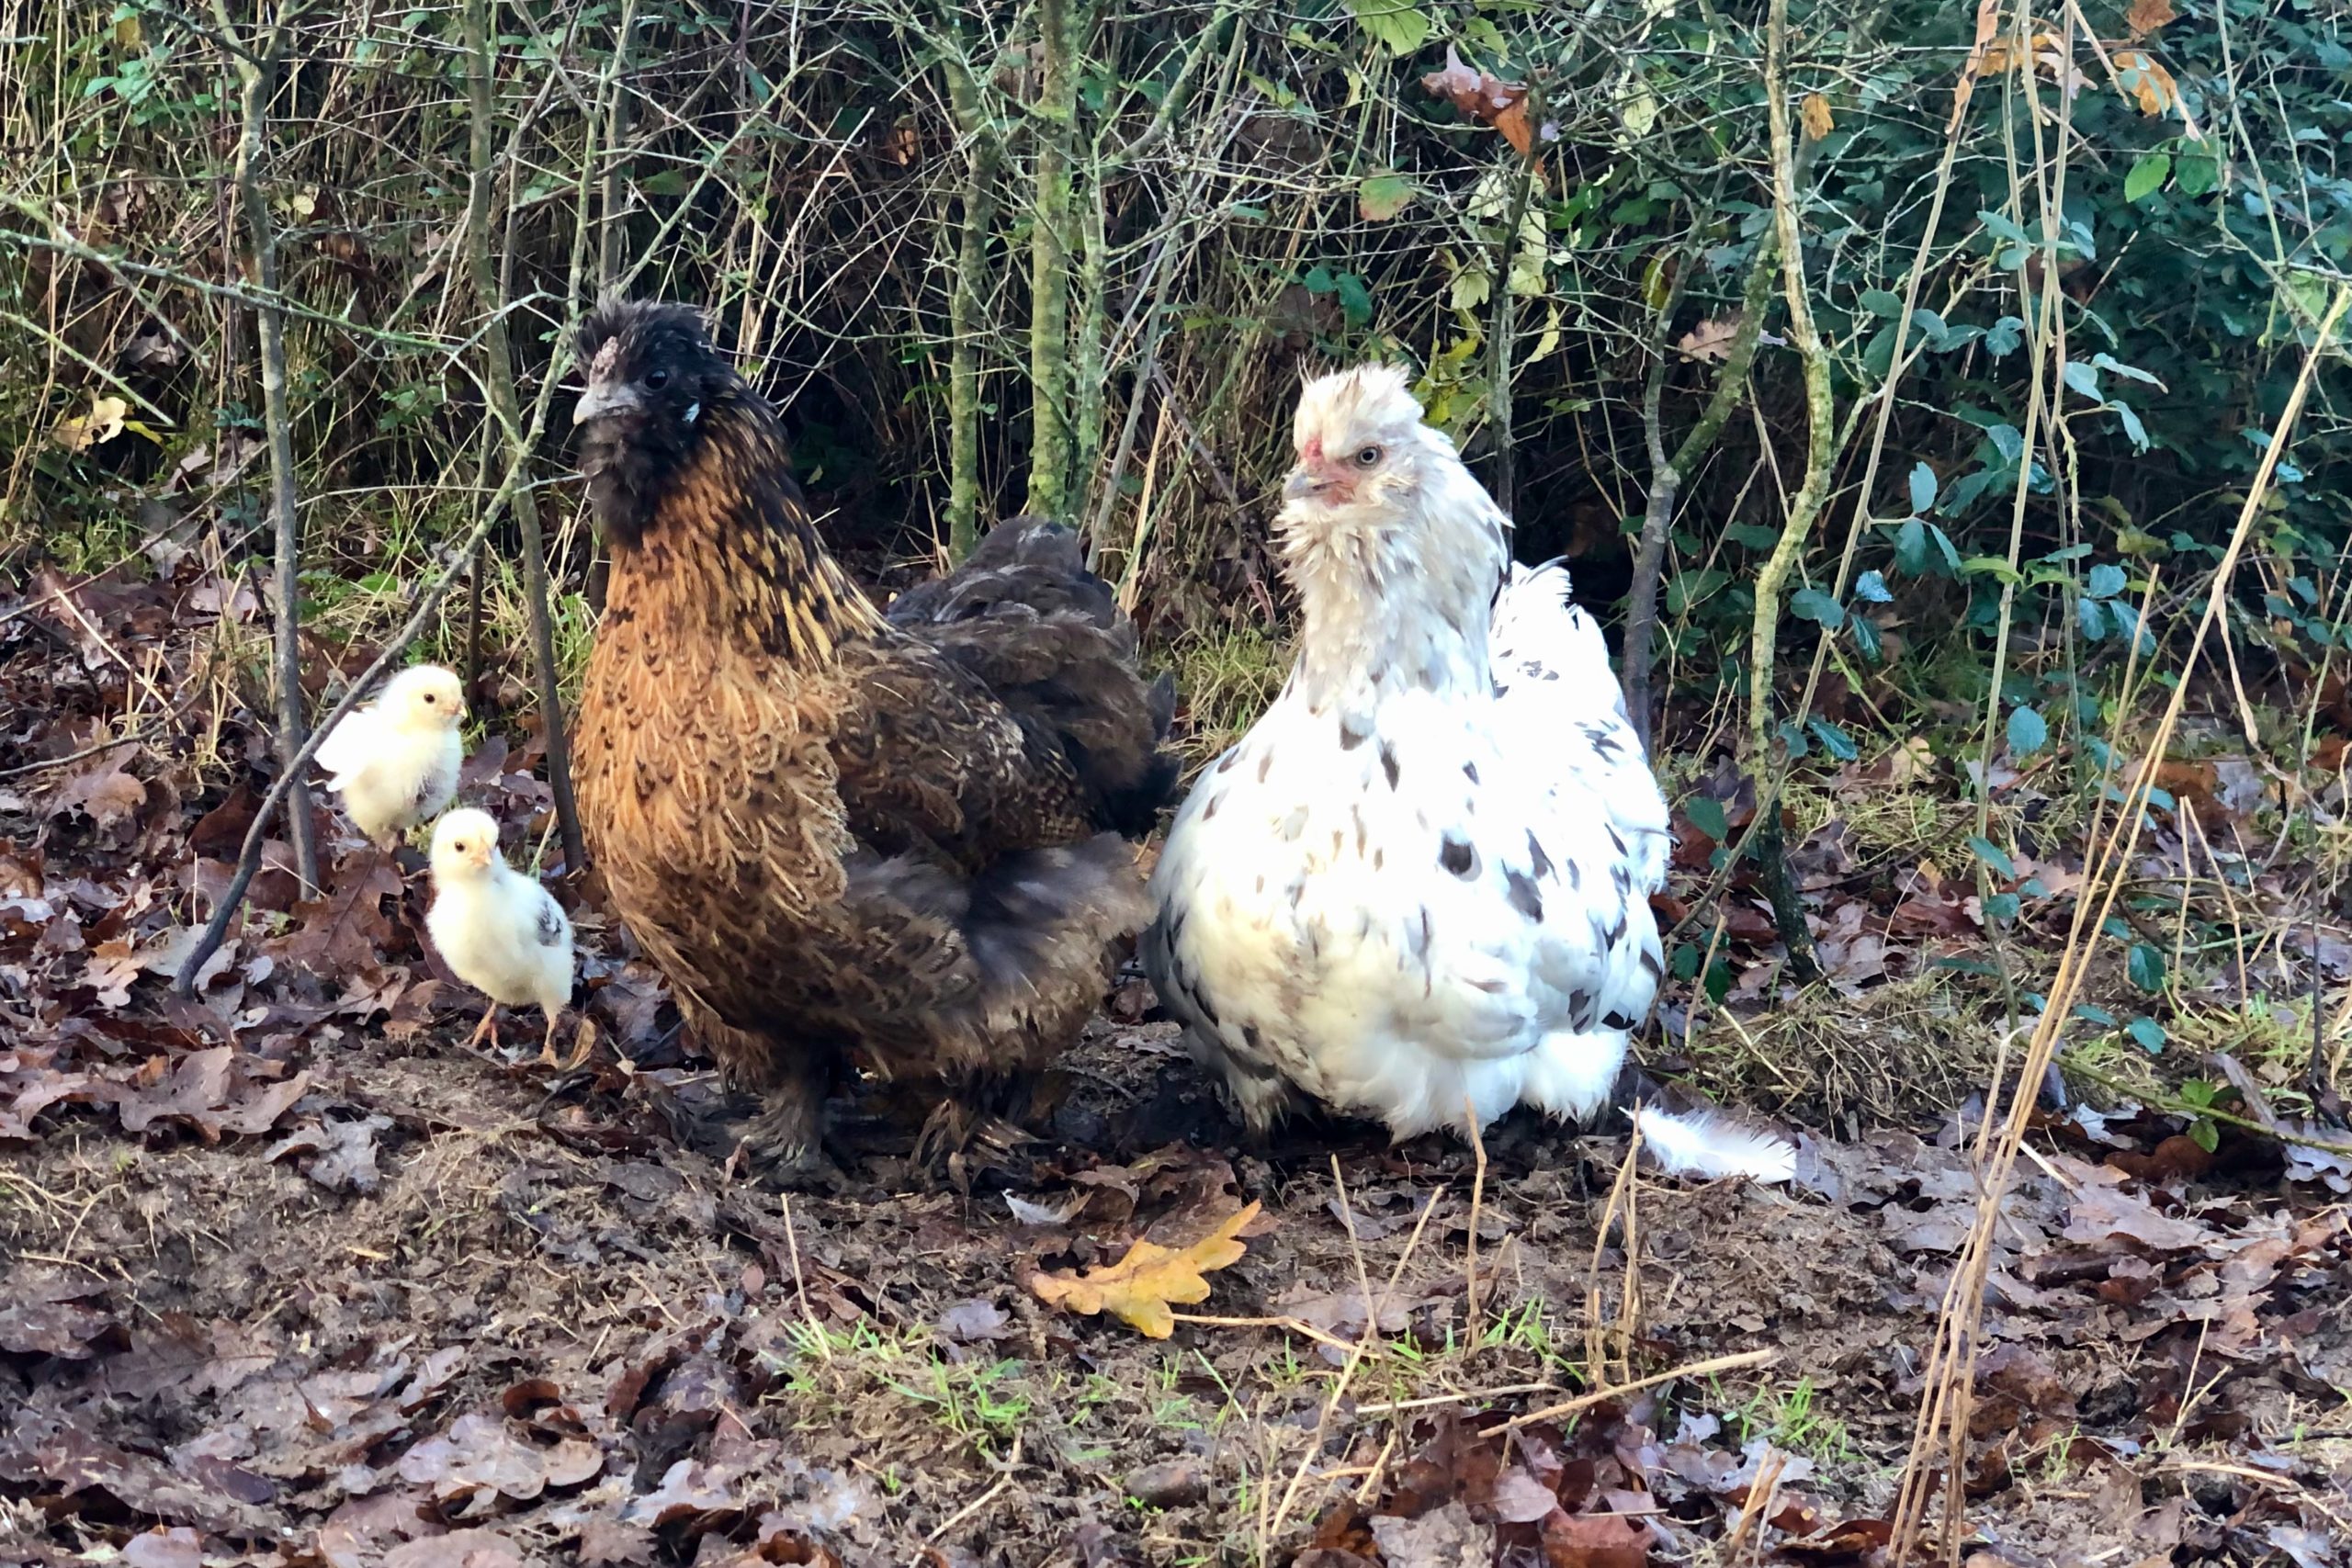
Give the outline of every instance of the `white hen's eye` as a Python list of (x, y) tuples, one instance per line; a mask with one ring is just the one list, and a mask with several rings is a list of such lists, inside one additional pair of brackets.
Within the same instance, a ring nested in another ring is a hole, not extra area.
[(1375, 445), (1364, 446), (1355, 453), (1353, 460), (1359, 468), (1369, 468), (1377, 465), (1381, 460), (1383, 454), (1382, 448)]

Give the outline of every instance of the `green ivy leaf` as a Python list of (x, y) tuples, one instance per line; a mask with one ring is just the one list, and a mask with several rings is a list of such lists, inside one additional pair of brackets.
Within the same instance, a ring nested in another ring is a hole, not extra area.
[(2133, 1041), (2152, 1055), (2160, 1053), (2165, 1044), (2167, 1037), (2165, 1030), (2153, 1020), (2143, 1016), (2134, 1018), (2125, 1031)]
[(1856, 615), (1850, 618), (1847, 628), (1858, 650), (1866, 660), (1873, 664), (1881, 663), (1884, 658), (1881, 633), (1876, 624), (1865, 615)]
[(1900, 296), (1881, 288), (1862, 290), (1858, 300), (1862, 309), (1880, 318), (1890, 321), (1899, 318), (1902, 313), (1902, 300)]
[(1908, 486), (1910, 502), (1915, 515), (1926, 513), (1933, 508), (1938, 496), (1939, 481), (1933, 469), (1925, 461), (1916, 464), (1909, 476)]
[(1952, 541), (1940, 525), (1928, 525), (1928, 532), (1940, 553), (1948, 574), (1954, 577), (1961, 575), (1962, 569), (1961, 558)]
[(2197, 197), (2209, 194), (2220, 183), (2217, 161), (2210, 154), (2186, 153), (2178, 159), (2175, 167), (2177, 189), (2184, 196)]
[(1753, 550), (1769, 551), (1776, 547), (1780, 537), (1778, 531), (1759, 525), (1737, 524), (1726, 527), (1724, 531), (1724, 536), (1733, 542)]
[(1432, 30), (1430, 17), (1409, 0), (1351, 0), (1351, 7), (1362, 30), (1395, 55), (1408, 55), (1418, 50)]
[(1983, 903), (1983, 909), (1987, 918), (2005, 924), (2014, 920), (2020, 911), (2021, 902), (2018, 895), (2013, 893), (1998, 893), (1987, 897)]
[(1719, 844), (1727, 842), (1729, 832), (1727, 819), (1722, 804), (1712, 797), (1694, 795), (1684, 803), (1684, 813), (1695, 828)]
[(2012, 245), (2030, 246), (2032, 243), (2030, 237), (2017, 222), (2001, 213), (1985, 209), (1977, 214), (1978, 220), (1997, 240)]
[(2217, 1152), (2219, 1141), (2218, 1125), (2210, 1119), (2200, 1117), (2191, 1124), (2186, 1134), (2205, 1152), (2210, 1155)]
[(1394, 219), (1413, 202), (1416, 193), (1410, 181), (1401, 175), (1391, 174), (1370, 176), (1363, 180), (1359, 188), (1359, 211), (1367, 221), (1385, 222)]
[(2127, 175), (2124, 186), (2124, 197), (2128, 203), (2137, 203), (2157, 191), (2171, 175), (2172, 160), (2169, 154), (2159, 151), (2143, 152), (2136, 159)]
[(2106, 635), (2105, 607), (2098, 599), (2085, 596), (2077, 601), (2078, 626), (2083, 637), (2093, 641), (2102, 640)]
[(2041, 750), (2048, 742), (2048, 728), (2046, 722), (2034, 707), (2021, 705), (2011, 711), (2007, 728), (2008, 748), (2013, 760), (2021, 760)]
[(1823, 749), (1838, 761), (1849, 762), (1859, 760), (1859, 751), (1853, 741), (1840, 728), (1823, 719), (1815, 717), (1807, 719), (1807, 727), (1821, 742)]
[(2002, 316), (1985, 333), (1984, 341), (1987, 352), (1996, 359), (2004, 357), (2021, 346), (2024, 324), (2020, 318), (2014, 316)]
[(1927, 527), (1918, 517), (1915, 516), (1905, 521), (1898, 529), (1895, 548), (1895, 566), (1898, 570), (1908, 576), (1917, 576), (1923, 572), (1928, 563)]
[(2007, 852), (1982, 836), (1971, 835), (1966, 841), (1978, 860), (2005, 878), (2013, 879), (2017, 876), (2014, 863)]
[(1353, 273), (1341, 273), (1336, 280), (1336, 291), (1348, 324), (1360, 330), (1370, 323), (1374, 316), (1374, 302), (1363, 279)]
[(2127, 971), (2131, 982), (2141, 990), (2153, 994), (2160, 993), (2165, 988), (2166, 963), (2161, 949), (2143, 942), (2135, 943), (2130, 949), (2127, 959)]
[(1815, 622), (1826, 629), (1834, 630), (1842, 626), (1846, 619), (1846, 611), (1833, 597), (1818, 589), (1805, 588), (1790, 596), (1789, 606), (1792, 613), (1804, 619)]

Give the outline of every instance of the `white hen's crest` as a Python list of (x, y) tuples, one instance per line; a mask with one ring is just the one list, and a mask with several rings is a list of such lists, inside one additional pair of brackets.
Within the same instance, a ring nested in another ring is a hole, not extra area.
[(1276, 527), (1305, 622), (1297, 660), (1272, 708), (1202, 779), (1178, 816), (1152, 880), (1160, 915), (1143, 941), (1151, 979), (1198, 1056), (1220, 1068), (1245, 1117), (1262, 1128), (1300, 1096), (1385, 1122), (1397, 1137), (1492, 1120), (1522, 1101), (1579, 1119), (1603, 1109), (1663, 973), (1650, 896), (1664, 881), (1668, 813), (1625, 712), (1598, 626), (1568, 601), (1566, 571), (1511, 565), (1507, 521), (1440, 433), (1424, 426), (1399, 371), (1366, 367), (1309, 384), (1295, 423), (1299, 457)]

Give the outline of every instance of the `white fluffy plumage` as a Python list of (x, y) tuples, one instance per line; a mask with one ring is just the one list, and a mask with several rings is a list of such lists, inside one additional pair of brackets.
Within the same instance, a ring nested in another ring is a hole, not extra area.
[(386, 847), (413, 827), (441, 813), (454, 796), (464, 753), (460, 728), (467, 713), (458, 676), (445, 667), (430, 664), (408, 667), (388, 682), (377, 699), (348, 713), (322, 743), (314, 757), (355, 823), (370, 840)]
[[(1507, 521), (1389, 367), (1366, 367), (1315, 380), (1303, 390), (1277, 538), (1305, 619), (1295, 667), (1271, 710), (1201, 780), (1177, 817), (1152, 880), (1159, 915), (1142, 943), (1150, 977), (1199, 1058), (1220, 1067), (1245, 1119), (1262, 1130), (1298, 1095), (1385, 1122), (1396, 1137), (1493, 1120), (1522, 1101), (1580, 1121), (1604, 1109), (1663, 973), (1648, 897), (1663, 881), (1669, 844), (1668, 812), (1626, 715), (1598, 625), (1568, 601), (1565, 570), (1512, 565)], [(1713, 1119), (1642, 1110), (1645, 1135), (1663, 1163), (1693, 1175), (1787, 1175), (1787, 1146)]]
[(571, 995), (575, 948), (572, 923), (550, 893), (535, 878), (509, 868), (498, 851), (496, 823), (486, 812), (469, 808), (449, 812), (435, 824), (430, 856), (434, 895), (425, 923), (434, 944), (455, 975), (490, 998), (492, 1004), (473, 1039), (496, 1041), (496, 1006), (540, 1005), (548, 1021), (541, 1059), (553, 1061), (553, 1036), (558, 1018)]

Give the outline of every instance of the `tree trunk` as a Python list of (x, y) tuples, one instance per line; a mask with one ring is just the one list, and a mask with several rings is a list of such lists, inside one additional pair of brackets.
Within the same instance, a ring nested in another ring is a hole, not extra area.
[[(300, 671), (299, 588), (300, 520), (290, 421), (284, 310), (273, 303), (256, 307), (266, 432), (270, 457), (274, 531), (276, 612), (275, 679), (278, 754), (282, 769), (296, 768), (306, 737)], [(274, 226), (261, 178), (267, 135), (268, 100), (276, 84), (281, 21), (256, 55), (241, 52), (233, 56), (241, 82), (242, 130), (233, 179), (249, 234), (255, 284), (268, 296), (277, 297), (281, 285)], [(322, 884), (308, 785), (297, 777), (288, 789), (288, 831), (301, 880), (313, 890)], [(224, 7), (215, 6), (223, 38), (232, 41), (236, 36)]]
[[(469, 155), (471, 179), (467, 211), (467, 255), (471, 284), (484, 319), (483, 355), (486, 394), (513, 462), (518, 468), (527, 463), (527, 441), (515, 387), (502, 291), (490, 250), (492, 190), (493, 71), (488, 0), (467, 0), (465, 15), (471, 118)], [(558, 666), (552, 638), (551, 592), (540, 521), (532, 488), (523, 482), (513, 487), (510, 504), (521, 535), (533, 649), (539, 683), (548, 777), (564, 852), (566, 874), (577, 875), (587, 861), (570, 772)]]
[(983, 283), (995, 213), (999, 149), (994, 128), (987, 122), (978, 88), (970, 73), (969, 30), (959, 29), (960, 59), (948, 62), (951, 107), (958, 131), (967, 145), (956, 273), (950, 298), (950, 479), (947, 507), (948, 550), (953, 563), (966, 559), (979, 537), (981, 426), (980, 341), (989, 309)]
[(1073, 519), (1075, 456), (1069, 325), (1073, 239), (1073, 166), (1075, 160), (1079, 63), (1087, 31), (1085, 0), (1039, 0), (1042, 71), (1032, 234), (1031, 370), (1033, 410), (1031, 470), (1025, 511), (1065, 523)]

